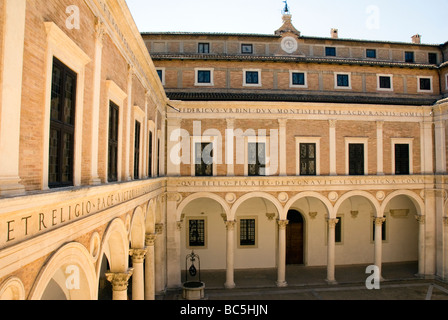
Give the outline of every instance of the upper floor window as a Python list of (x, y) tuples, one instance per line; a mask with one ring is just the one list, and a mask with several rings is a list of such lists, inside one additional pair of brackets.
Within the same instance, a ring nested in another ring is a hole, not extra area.
[(428, 60), (429, 64), (438, 64), (437, 53), (428, 53)]
[(204, 142), (199, 142), (195, 144), (195, 151), (194, 155), (195, 159), (195, 176), (213, 176), (213, 142), (202, 143)]
[(118, 181), (118, 147), (119, 125), (119, 107), (112, 102), (110, 102), (109, 111), (109, 126), (108, 149), (108, 181), (113, 182)]
[(290, 76), (291, 77), (290, 82), (290, 86), (293, 87), (300, 87), (305, 88), (307, 87), (306, 74), (305, 72), (293, 71), (291, 71)]
[(336, 73), (335, 76), (335, 88), (340, 89), (351, 89), (350, 74), (348, 73)]
[(198, 46), (198, 53), (206, 53), (204, 54), (210, 53), (210, 44), (208, 43), (199, 43)]
[(377, 56), (376, 49), (366, 49), (366, 58), (377, 58)]
[(410, 172), (410, 165), (409, 167), (410, 161), (410, 155), (409, 144), (395, 144), (394, 150), (395, 162), (395, 174), (398, 175), (408, 175)]
[(405, 62), (412, 63), (415, 61), (414, 56), (414, 52), (405, 52)]
[(418, 77), (418, 92), (432, 92), (432, 77)]
[(377, 85), (378, 85), (377, 89), (379, 90), (388, 91), (392, 91), (393, 89), (392, 75), (378, 75), (378, 81)]
[(301, 143), (300, 146), (300, 175), (307, 176), (311, 176), (316, 175), (316, 144), (314, 143)]
[(157, 68), (156, 70), (159, 77), (162, 83), (162, 85), (165, 85), (165, 69), (163, 68)]
[(266, 175), (266, 143), (259, 143), (248, 143), (248, 176), (262, 176)]
[(196, 77), (195, 85), (213, 85), (213, 69), (195, 69)]
[(336, 55), (336, 48), (334, 47), (326, 47), (325, 50), (325, 54), (326, 56), (330, 56), (335, 57)]
[(251, 44), (242, 44), (241, 47), (241, 53), (244, 54), (253, 54), (253, 45)]
[(74, 164), (74, 144), (75, 124), (76, 90), (77, 74), (70, 69), (54, 57), (53, 63), (51, 97), (50, 122), (49, 159), (49, 175), (48, 184), (50, 188), (69, 186), (73, 186)]
[(366, 166), (365, 143), (348, 143), (348, 175), (365, 175), (366, 171)]
[(261, 84), (260, 73), (262, 72), (259, 70), (244, 70), (244, 85), (247, 86), (260, 86)]
[(134, 179), (139, 179), (140, 175), (140, 138), (141, 126), (140, 122), (136, 121), (135, 124), (135, 130), (134, 149)]

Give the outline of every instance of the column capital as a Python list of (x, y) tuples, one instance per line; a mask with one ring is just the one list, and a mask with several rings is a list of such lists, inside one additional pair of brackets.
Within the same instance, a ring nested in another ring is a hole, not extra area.
[(375, 225), (381, 226), (384, 222), (387, 219), (383, 217), (375, 217), (374, 220)]
[(448, 217), (443, 217), (443, 224), (444, 226), (448, 226)]
[(286, 229), (287, 224), (288, 226), (289, 221), (287, 220), (277, 220), (277, 224), (278, 222), (279, 229), (283, 230)]
[(112, 284), (112, 287), (114, 291), (123, 291), (127, 290), (128, 285), (128, 281), (132, 275), (133, 273), (133, 268), (129, 268), (126, 272), (120, 273), (115, 273), (109, 272), (104, 275), (106, 275), (106, 279)]
[(278, 119), (279, 126), (281, 127), (285, 127), (287, 123), (288, 119), (284, 118), (279, 118), (281, 119)]
[(98, 41), (102, 44), (103, 43), (104, 35), (106, 34), (106, 30), (105, 26), (103, 22), (100, 18), (97, 17), (96, 19), (95, 28), (95, 36)]
[(382, 120), (378, 120), (380, 121), (376, 121), (377, 129), (383, 129), (384, 121)]
[(135, 249), (130, 249), (129, 254), (132, 258), (132, 262), (135, 263), (142, 263), (144, 260), (147, 252), (147, 248), (133, 248)]
[(164, 225), (163, 223), (157, 223), (159, 224), (155, 224), (155, 233), (158, 235), (163, 233), (163, 229)]
[(425, 224), (425, 216), (423, 215), (415, 215), (415, 218), (419, 224)]
[(146, 234), (145, 239), (145, 245), (150, 246), (154, 246), (155, 241), (156, 237), (156, 233), (152, 233), (150, 234)]
[(229, 230), (234, 230), (234, 229), (236, 222), (237, 221), (232, 220), (234, 221), (230, 221), (228, 220), (224, 223), (226, 223), (226, 229)]
[(329, 122), (330, 128), (335, 128), (336, 126), (337, 120), (332, 119), (328, 120)]
[(330, 228), (335, 228), (336, 225), (339, 221), (339, 219), (335, 218), (327, 218), (327, 222)]

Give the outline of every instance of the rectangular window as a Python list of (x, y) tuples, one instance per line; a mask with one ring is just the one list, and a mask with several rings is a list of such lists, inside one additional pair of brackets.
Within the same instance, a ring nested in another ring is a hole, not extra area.
[(152, 131), (149, 131), (148, 138), (148, 176), (150, 177), (152, 176), (153, 162), (153, 135)]
[(364, 144), (349, 144), (349, 175), (363, 175), (365, 174), (364, 157)]
[(395, 144), (395, 174), (398, 175), (406, 175), (410, 174), (410, 151), (409, 144)]
[(372, 58), (372, 59), (377, 57), (376, 50), (374, 49), (366, 49), (366, 57), (368, 58)]
[(108, 182), (114, 182), (118, 181), (118, 151), (119, 117), (119, 107), (112, 102), (110, 102), (109, 111), (109, 126), (108, 149)]
[(190, 219), (192, 220), (188, 220), (189, 224), (189, 246), (192, 247), (204, 247), (205, 245), (205, 220), (201, 219)]
[(248, 143), (248, 176), (266, 176), (266, 143)]
[(405, 62), (409, 63), (413, 63), (414, 61), (414, 52), (405, 52)]
[(135, 123), (135, 134), (134, 157), (134, 179), (139, 179), (139, 173), (140, 155), (140, 130), (141, 126), (139, 122), (137, 120)]
[(291, 75), (292, 79), (291, 80), (293, 86), (306, 86), (306, 77), (304, 72), (292, 72)]
[(433, 64), (437, 65), (438, 63), (437, 54), (435, 53), (428, 53), (428, 60), (429, 64)]
[(213, 176), (213, 143), (210, 142), (206, 143), (195, 143), (195, 176)]
[(50, 188), (69, 186), (73, 185), (74, 142), (75, 124), (76, 87), (77, 75), (60, 61), (55, 58), (53, 62), (51, 98), (50, 121), (49, 163), (49, 178), (48, 183)]
[(350, 75), (348, 74), (336, 74), (336, 88), (350, 88)]
[(203, 53), (207, 54), (210, 53), (210, 44), (208, 43), (199, 43), (198, 46), (198, 53)]
[(327, 47), (326, 46), (325, 51), (326, 56), (331, 56), (335, 57), (336, 55), (336, 48), (334, 47)]
[(256, 223), (255, 219), (241, 219), (240, 222), (240, 246), (255, 246), (256, 242)]
[(244, 54), (253, 54), (253, 45), (251, 44), (242, 44), (241, 47), (241, 53)]
[(419, 91), (432, 91), (432, 87), (431, 78), (419, 77)]
[(197, 73), (197, 83), (200, 84), (211, 84), (211, 71), (209, 70), (198, 70)]
[(300, 175), (308, 176), (312, 176), (316, 175), (316, 144), (312, 143), (301, 143), (300, 146)]
[(378, 89), (381, 90), (392, 90), (392, 77), (387, 75), (379, 75), (378, 78)]
[(258, 85), (259, 83), (259, 72), (257, 71), (246, 71), (245, 74), (245, 84), (250, 85)]

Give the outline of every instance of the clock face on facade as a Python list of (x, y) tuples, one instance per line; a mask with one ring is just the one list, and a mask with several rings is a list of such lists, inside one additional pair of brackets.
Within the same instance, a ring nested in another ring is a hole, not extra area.
[(298, 45), (296, 39), (292, 37), (286, 37), (282, 40), (281, 45), (282, 49), (286, 52), (288, 53), (292, 53), (296, 51), (298, 47)]

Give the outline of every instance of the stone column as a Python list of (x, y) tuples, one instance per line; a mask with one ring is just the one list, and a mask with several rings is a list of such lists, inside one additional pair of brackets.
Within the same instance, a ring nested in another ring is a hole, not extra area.
[(181, 244), (180, 237), (182, 225), (181, 221), (177, 221), (176, 213), (177, 205), (177, 200), (176, 193), (168, 193), (167, 196), (166, 213), (167, 211), (167, 234), (166, 238), (167, 246), (166, 250), (167, 270), (167, 284), (168, 288), (181, 288), (181, 261), (180, 257), (181, 249)]
[(435, 121), (435, 135), (434, 133), (435, 141), (435, 150), (436, 156), (435, 154), (436, 159), (435, 163), (436, 167), (436, 173), (441, 174), (446, 174), (446, 141), (445, 134), (446, 136), (445, 121), (443, 120)]
[(147, 256), (145, 266), (145, 277), (144, 298), (146, 300), (155, 300), (155, 267), (154, 246), (156, 234), (146, 234), (145, 243), (147, 250)]
[(327, 258), (327, 279), (326, 281), (330, 284), (336, 284), (335, 275), (335, 227), (336, 225), (339, 221), (339, 219), (327, 219), (328, 227), (328, 235)]
[(95, 48), (94, 69), (93, 92), (92, 124), (91, 149), (91, 170), (90, 185), (98, 185), (102, 183), (98, 175), (98, 159), (99, 145), (98, 147), (99, 139), (99, 123), (101, 87), (101, 76), (102, 56), (103, 40), (105, 32), (105, 28), (103, 24), (100, 20), (97, 20), (95, 28)]
[(237, 221), (226, 221), (227, 236), (226, 237), (227, 244), (226, 249), (226, 279), (225, 288), (230, 289), (235, 288), (234, 275), (234, 230), (236, 222)]
[(382, 278), (382, 272), (381, 274), (382, 266), (382, 224), (384, 223), (385, 219), (384, 217), (375, 217), (374, 220), (375, 228), (375, 232), (374, 253), (374, 264), (378, 267), (380, 279)]
[(112, 299), (115, 300), (126, 300), (128, 299), (127, 295), (128, 281), (132, 275), (133, 273), (133, 269), (131, 268), (126, 271), (127, 272), (119, 273), (106, 273), (106, 278), (112, 285), (113, 294)]
[(22, 98), (23, 64), (25, 29), (26, 7), (26, 0), (3, 0), (3, 42), (1, 61), (2, 82), (0, 84), (1, 95), (0, 110), (0, 196), (17, 195), (25, 194), (25, 187), (20, 183), (19, 168), (20, 126)]
[(154, 246), (155, 256), (155, 264), (154, 262), (155, 268), (155, 293), (162, 293), (165, 289), (165, 268), (163, 255), (164, 249), (163, 233), (164, 225), (161, 223), (155, 225), (156, 237)]
[(279, 226), (278, 233), (279, 238), (278, 259), (278, 278), (277, 283), (276, 283), (278, 287), (286, 287), (287, 283), (285, 278), (286, 272), (285, 273), (286, 265), (286, 230), (287, 224), (290, 222), (287, 220), (278, 220), (278, 228)]
[(418, 274), (420, 277), (424, 277), (425, 271), (425, 216), (423, 215), (416, 215), (415, 217), (419, 225), (418, 244)]
[(448, 217), (443, 217), (443, 265), (442, 276), (442, 280), (447, 281), (448, 279)]
[(134, 270), (132, 278), (132, 300), (144, 300), (144, 276), (143, 267), (145, 256), (147, 252), (146, 248), (138, 248), (134, 249), (130, 249), (129, 253), (132, 258), (132, 265)]
[(329, 151), (330, 171), (330, 175), (333, 176), (337, 176), (336, 159), (336, 120), (329, 120), (329, 125), (330, 129), (329, 136)]
[(128, 98), (127, 97), (126, 118), (126, 122), (123, 121), (123, 124), (126, 123), (126, 135), (123, 137), (126, 143), (125, 152), (125, 160), (124, 181), (131, 181), (130, 168), (130, 156), (131, 158), (130, 150), (131, 142), (133, 141), (130, 134), (131, 130), (130, 129), (132, 125), (131, 117), (132, 101), (132, 96), (133, 78), (135, 71), (133, 66), (129, 65), (128, 68), (127, 92)]

